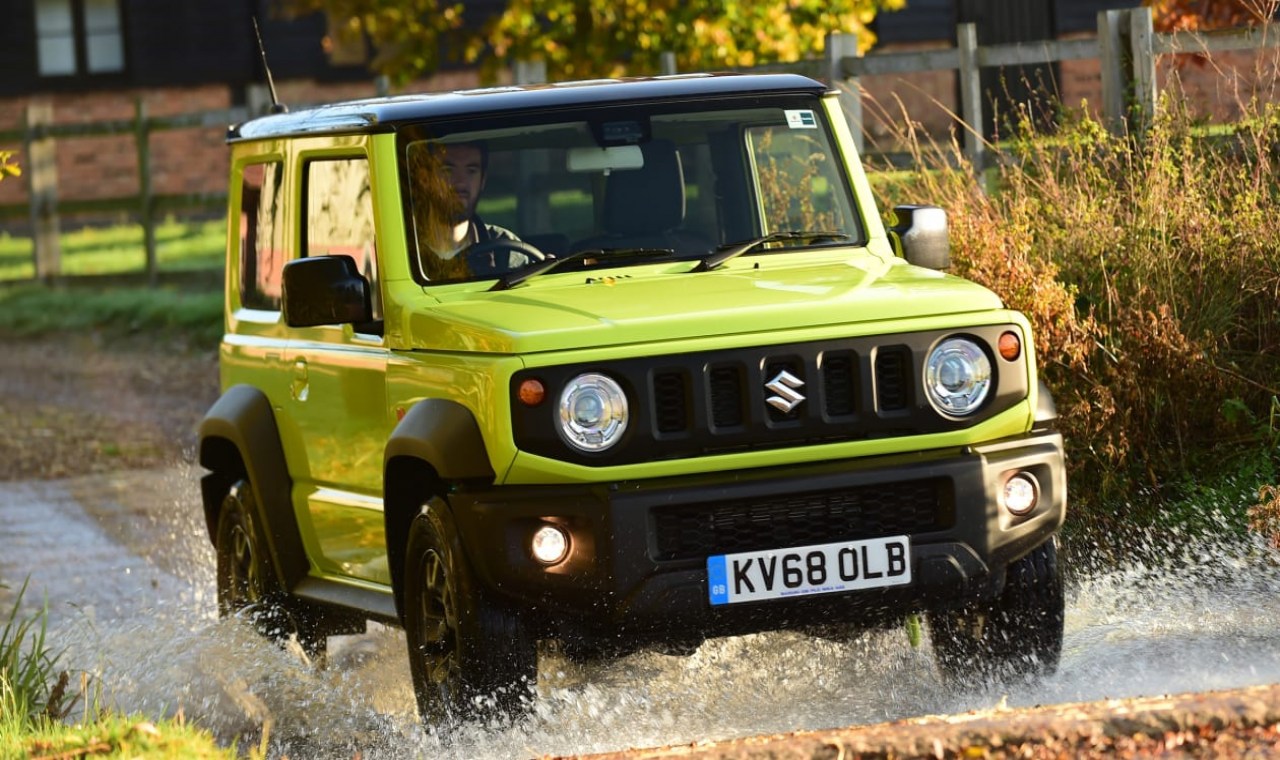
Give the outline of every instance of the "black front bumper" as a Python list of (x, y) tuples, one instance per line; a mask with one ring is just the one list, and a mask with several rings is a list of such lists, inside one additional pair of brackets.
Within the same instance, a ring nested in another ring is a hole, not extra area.
[[(646, 481), (570, 487), (536, 486), (457, 491), (449, 498), (467, 556), (480, 581), (495, 598), (519, 611), (542, 636), (594, 643), (625, 641), (632, 645), (836, 623), (873, 625), (905, 615), (992, 597), (1004, 586), (1004, 568), (1052, 536), (1065, 518), (1066, 487), (1061, 436), (1043, 433), (960, 449)], [(707, 556), (907, 534), (911, 544), (912, 582), (907, 586), (715, 606), (709, 602)], [(566, 561), (548, 569), (533, 559), (528, 548), (533, 531), (549, 521), (570, 532), (572, 549)], [(1017, 518), (999, 506), (999, 494), (1005, 481), (1016, 472), (1031, 472), (1040, 486), (1039, 504), (1030, 514)]]

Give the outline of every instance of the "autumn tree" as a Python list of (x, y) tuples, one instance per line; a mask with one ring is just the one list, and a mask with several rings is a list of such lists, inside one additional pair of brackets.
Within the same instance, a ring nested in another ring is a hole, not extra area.
[(11, 151), (0, 150), (0, 181), (9, 176), (19, 176), (21, 172), (17, 164), (11, 163), (12, 155)]
[(1277, 0), (1144, 0), (1143, 5), (1152, 8), (1153, 24), (1156, 30), (1162, 32), (1185, 31), (1204, 31), (1253, 25), (1262, 23), (1274, 16), (1278, 5)]
[(370, 41), (375, 48), (374, 69), (402, 82), (433, 72), (450, 52), (459, 60), (479, 65), (487, 81), (495, 80), (498, 71), (518, 60), (545, 61), (549, 78), (558, 80), (659, 72), (662, 53), (673, 52), (679, 70), (704, 70), (793, 61), (822, 54), (826, 34), (835, 31), (856, 34), (863, 50), (875, 41), (869, 26), (877, 12), (904, 8), (906, 0), (777, 0), (769, 3), (746, 0), (508, 0), (504, 10), (486, 19), (464, 19), (463, 4), (437, 0), (276, 0), (289, 15), (321, 11), (328, 13), (335, 34)]

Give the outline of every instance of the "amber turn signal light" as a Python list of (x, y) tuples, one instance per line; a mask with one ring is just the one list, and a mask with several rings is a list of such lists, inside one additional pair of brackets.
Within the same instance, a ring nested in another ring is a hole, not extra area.
[(998, 349), (1000, 356), (1006, 360), (1013, 361), (1020, 357), (1021, 351), (1021, 344), (1020, 340), (1016, 334), (1012, 332), (1005, 332), (999, 337)]
[(544, 400), (545, 396), (545, 388), (541, 381), (534, 379), (527, 379), (522, 381), (518, 389), (518, 398), (524, 404), (531, 407), (536, 406)]

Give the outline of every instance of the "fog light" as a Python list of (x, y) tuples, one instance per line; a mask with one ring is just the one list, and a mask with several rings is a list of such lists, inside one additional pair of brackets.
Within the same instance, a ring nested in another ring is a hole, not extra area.
[(569, 538), (567, 533), (559, 527), (545, 524), (534, 533), (531, 544), (532, 555), (538, 561), (547, 565), (553, 565), (565, 559), (569, 550)]
[(1016, 516), (1023, 516), (1031, 512), (1037, 504), (1039, 495), (1039, 488), (1038, 483), (1034, 476), (1026, 472), (1021, 472), (1008, 479), (1004, 485), (1002, 500), (1004, 507), (1012, 514)]

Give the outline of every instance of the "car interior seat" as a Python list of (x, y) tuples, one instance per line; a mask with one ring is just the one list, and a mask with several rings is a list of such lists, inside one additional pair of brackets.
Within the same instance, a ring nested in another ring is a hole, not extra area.
[(614, 170), (605, 179), (603, 222), (604, 234), (580, 240), (574, 246), (575, 251), (597, 248), (669, 248), (680, 254), (702, 254), (710, 251), (713, 245), (706, 237), (680, 229), (685, 221), (686, 203), (684, 178), (680, 157), (673, 142), (667, 140), (653, 140), (641, 145), (643, 165), (640, 169)]

